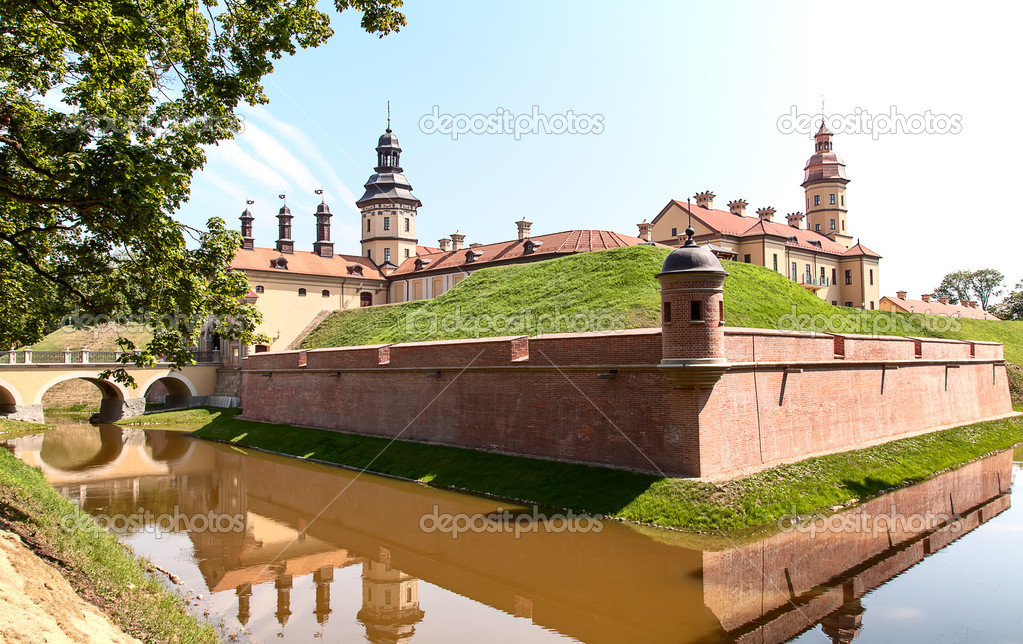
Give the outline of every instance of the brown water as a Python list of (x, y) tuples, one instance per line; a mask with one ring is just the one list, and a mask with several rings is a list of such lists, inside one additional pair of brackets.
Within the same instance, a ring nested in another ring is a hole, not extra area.
[[(510, 504), (191, 439), (175, 432), (68, 424), (44, 435), (19, 438), (3, 444), (26, 462), (41, 467), (55, 487), (121, 535), (123, 542), (184, 582), (174, 588), (193, 597), (195, 615), (223, 625), (224, 633), (253, 641), (407, 642), (507, 642), (571, 640), (590, 642), (742, 642), (913, 641), (1023, 641), (1019, 580), (1023, 578), (1023, 511), (1011, 506), (1010, 483), (1021, 467), (1022, 452), (1007, 452), (842, 514), (815, 532), (804, 526), (751, 539), (705, 538), (611, 522), (578, 521), (567, 531), (563, 522), (545, 526), (514, 519), (526, 532), (465, 532), (454, 538), (429, 517), (486, 515)], [(959, 517), (950, 529), (939, 521), (946, 515)], [(894, 517), (887, 525), (879, 521), (878, 514)], [(185, 517), (175, 527), (170, 516)]]

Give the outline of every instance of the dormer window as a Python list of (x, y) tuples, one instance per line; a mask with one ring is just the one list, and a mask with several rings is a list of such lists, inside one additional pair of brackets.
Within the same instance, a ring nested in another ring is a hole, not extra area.
[(358, 264), (347, 265), (347, 270), (348, 274), (361, 275), (363, 274), (363, 269), (362, 265)]
[(422, 270), (425, 266), (431, 262), (431, 259), (421, 258), (417, 258), (415, 261), (415, 266), (414, 270)]
[(298, 291), (298, 296), (302, 297), (306, 296), (307, 292), (308, 291), (304, 288), (299, 288)]
[(283, 257), (278, 257), (270, 261), (271, 268), (276, 269), (283, 270), (287, 270), (287, 260)]
[(258, 285), (256, 286), (255, 287), (255, 292), (260, 294), (264, 293), (265, 289), (262, 285)]
[(465, 259), (466, 263), (471, 263), (476, 261), (480, 257), (484, 254), (483, 251), (474, 250), (470, 249), (465, 254)]
[(524, 245), (524, 253), (532, 253), (543, 245), (543, 240), (537, 240), (527, 239)]

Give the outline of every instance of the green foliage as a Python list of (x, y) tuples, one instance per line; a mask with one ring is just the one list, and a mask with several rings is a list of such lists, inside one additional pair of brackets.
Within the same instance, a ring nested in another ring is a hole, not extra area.
[(999, 303), (990, 307), (990, 312), (1005, 320), (1018, 320), (1023, 319), (1023, 281), (1020, 281), (1005, 298)]
[(410, 479), (437, 487), (473, 492), (687, 530), (737, 530), (770, 524), (789, 514), (808, 515), (875, 496), (897, 487), (915, 483), (979, 457), (1023, 443), (1023, 418), (987, 422), (905, 439), (855, 451), (814, 458), (719, 484), (689, 479), (663, 478), (639, 473), (449, 447), (240, 420), (230, 415), (217, 415), (194, 434), (208, 438)]
[[(158, 354), (184, 365), (192, 359), (187, 350), (210, 315), (221, 320), (220, 333), (252, 344), (259, 313), (241, 300), (249, 288), (244, 274), (226, 270), (241, 239), (218, 218), (210, 219), (203, 231), (176, 222), (171, 215), (188, 198), (191, 176), (206, 163), (204, 147), (232, 137), (240, 127), (235, 111), (241, 102), (258, 104), (266, 101), (260, 79), (273, 71), (274, 61), (301, 48), (319, 46), (332, 35), (328, 16), (317, 9), (315, 0), (97, 0), (85, 3), (44, 0), (7, 0), (0, 8), (0, 232), (0, 348), (34, 343), (70, 316), (87, 326), (103, 315), (139, 319), (154, 332), (143, 348), (124, 337), (121, 348), (138, 351), (125, 358), (141, 366), (151, 364)], [(362, 28), (382, 36), (405, 25), (399, 0), (335, 0), (337, 10), (354, 9), (363, 13)], [(121, 369), (113, 376), (130, 380)]]
[(954, 304), (976, 298), (981, 304), (983, 308), (987, 308), (991, 298), (1001, 294), (1001, 287), (1004, 281), (1004, 276), (998, 271), (994, 269), (982, 269), (976, 271), (960, 270), (946, 275), (939, 286), (934, 292), (934, 297), (948, 297), (950, 303)]

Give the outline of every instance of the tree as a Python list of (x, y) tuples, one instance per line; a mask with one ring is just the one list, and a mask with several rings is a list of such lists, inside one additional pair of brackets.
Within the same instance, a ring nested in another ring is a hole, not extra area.
[(1002, 293), (1001, 287), (1004, 282), (1004, 275), (995, 269), (982, 269), (972, 273), (971, 284), (971, 291), (980, 301), (982, 307), (986, 309), (991, 298), (997, 296)]
[[(219, 219), (211, 219), (203, 231), (176, 222), (172, 214), (188, 198), (191, 176), (206, 163), (204, 147), (232, 137), (239, 130), (238, 105), (266, 103), (261, 81), (278, 58), (324, 43), (332, 34), (328, 16), (316, 10), (316, 0), (93, 0), (83, 3), (60, 0), (5, 0), (0, 6), (0, 330), (0, 348), (32, 343), (69, 316), (142, 316), (154, 328), (154, 340), (130, 359), (143, 366), (162, 354), (176, 364), (187, 364), (201, 325), (210, 315), (234, 322), (220, 327), (251, 344), (259, 313), (242, 299), (249, 287), (243, 275), (226, 270), (241, 238)], [(381, 37), (406, 25), (399, 0), (335, 0), (336, 9), (362, 11), (362, 28)]]
[(1002, 302), (991, 306), (991, 312), (1002, 319), (1011, 320), (1018, 320), (1023, 319), (1023, 281), (1020, 281), (1005, 298)]
[(965, 301), (970, 300), (970, 292), (972, 277), (972, 272), (967, 270), (960, 270), (946, 275), (943, 279), (941, 283), (933, 292), (933, 297), (947, 297), (950, 303), (955, 304), (961, 301)]
[(943, 279), (941, 283), (933, 292), (935, 297), (947, 297), (950, 303), (955, 304), (976, 298), (981, 303), (982, 307), (986, 309), (991, 298), (999, 295), (1002, 291), (1001, 286), (1004, 281), (1004, 276), (998, 271), (994, 269), (983, 269), (975, 271), (962, 270), (947, 274)]

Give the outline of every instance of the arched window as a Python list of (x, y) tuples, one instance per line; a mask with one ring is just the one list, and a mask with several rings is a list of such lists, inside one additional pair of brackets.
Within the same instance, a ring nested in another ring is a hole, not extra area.
[(330, 297), (330, 291), (325, 289), (321, 291), (321, 296), (325, 298)]
[(255, 292), (258, 293), (264, 293), (264, 288), (262, 285), (258, 285), (256, 286), (255, 287)]
[(299, 288), (298, 290), (298, 294), (301, 298), (302, 297), (306, 296), (307, 292), (305, 288)]
[(361, 292), (360, 295), (360, 307), (366, 307), (372, 305), (372, 293), (368, 292)]

